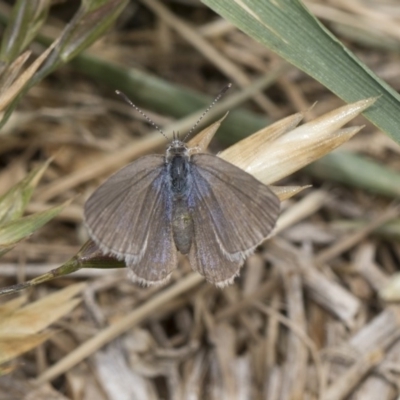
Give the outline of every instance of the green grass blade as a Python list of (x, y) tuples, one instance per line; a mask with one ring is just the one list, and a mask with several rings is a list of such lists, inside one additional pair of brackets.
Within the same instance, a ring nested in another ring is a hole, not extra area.
[[(24, 93), (50, 73), (62, 65), (68, 62), (78, 54), (91, 45), (96, 40), (111, 26), (127, 4), (129, 0), (110, 0), (106, 1), (94, 0), (87, 0), (81, 6), (70, 22), (66, 27), (58, 39), (57, 45), (38, 71), (26, 84), (21, 90), (12, 103), (11, 102), (3, 117), (0, 124), (0, 128), (5, 124)], [(12, 25), (12, 21), (7, 21), (7, 26)], [(4, 20), (3, 15), (0, 20)]]
[(17, 218), (21, 217), (31, 197), (36, 186), (51, 160), (48, 161), (48, 162), (32, 171), (23, 179), (19, 183), (15, 185), (0, 197), (0, 224), (3, 224)]
[(83, 268), (97, 268), (104, 269), (125, 268), (125, 263), (114, 258), (103, 254), (92, 240), (88, 240), (82, 247), (77, 254), (61, 266), (35, 278), (26, 282), (21, 283), (6, 287), (0, 288), (0, 296), (15, 293), (29, 288), (75, 272)]
[[(344, 220), (336, 220), (330, 224), (335, 231), (345, 234), (350, 231), (363, 230), (371, 221), (367, 219), (346, 219)], [(375, 229), (372, 233), (374, 236), (378, 236), (382, 238), (399, 241), (400, 239), (400, 219), (395, 219), (382, 225)]]
[(45, 211), (24, 217), (8, 222), (0, 227), (0, 249), (8, 249), (24, 238), (28, 236), (52, 219), (62, 211), (66, 204), (64, 204)]
[(0, 53), (0, 59), (2, 62), (9, 63), (13, 61), (34, 39), (38, 31), (46, 19), (51, 2), (50, 0), (18, 0), (15, 4), (9, 22), (2, 38)]
[(329, 89), (347, 102), (351, 102), (370, 97), (381, 96), (375, 105), (363, 113), (369, 120), (400, 144), (400, 96), (392, 88), (379, 78), (353, 54), (309, 12), (300, 1), (296, 0), (201, 0), (207, 5), (247, 34), (271, 49), (285, 59), (319, 81)]
[(329, 180), (345, 184), (349, 186), (367, 190), (374, 193), (389, 197), (396, 198), (400, 197), (400, 174), (392, 170), (364, 157), (352, 153), (341, 151), (335, 151), (305, 168), (308, 173), (324, 180)]
[[(177, 84), (173, 84), (147, 72), (132, 68), (125, 68), (86, 53), (82, 53), (72, 61), (72, 67), (92, 78), (110, 86), (113, 90), (120, 89), (136, 104), (144, 108), (148, 108), (161, 113), (179, 118), (183, 118), (192, 113), (204, 109), (211, 104), (213, 98)], [(238, 108), (231, 111), (227, 119), (216, 134), (225, 144), (231, 144), (261, 129), (270, 123), (266, 117), (244, 109)], [(288, 67), (283, 66), (279, 69), (272, 70), (270, 74), (270, 84), (264, 84), (264, 88), (275, 82), (276, 78)]]
[(51, 56), (33, 78), (30, 84), (31, 86), (60, 66), (68, 62), (103, 35), (106, 30), (111, 26), (126, 6), (129, 0), (111, 0), (104, 2), (90, 0), (83, 3), (68, 25), (66, 26), (61, 35), (59, 44)]

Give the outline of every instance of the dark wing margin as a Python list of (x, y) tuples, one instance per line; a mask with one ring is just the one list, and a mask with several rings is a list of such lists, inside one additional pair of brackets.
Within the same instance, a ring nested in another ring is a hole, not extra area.
[(189, 256), (192, 266), (208, 280), (220, 287), (230, 283), (238, 273), (245, 259), (271, 232), (279, 215), (280, 203), (276, 195), (267, 187), (249, 174), (235, 166), (215, 156), (207, 154), (196, 154), (191, 157), (192, 165), (193, 188), (189, 198), (189, 206), (192, 211), (195, 232), (193, 245)]
[(143, 283), (151, 284), (165, 280), (176, 265), (176, 251), (172, 236), (171, 219), (171, 208), (166, 180), (164, 176), (164, 157), (160, 155), (150, 155), (141, 158), (125, 167), (113, 175), (93, 193), (86, 203), (84, 209), (85, 223), (89, 231), (90, 236), (103, 252), (113, 255), (124, 261), (131, 270), (132, 278)]

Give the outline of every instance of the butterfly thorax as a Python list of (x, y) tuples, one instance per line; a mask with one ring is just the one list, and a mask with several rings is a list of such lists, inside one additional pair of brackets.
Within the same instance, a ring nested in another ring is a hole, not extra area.
[(172, 192), (175, 199), (180, 198), (187, 197), (190, 184), (190, 167), (189, 152), (187, 147), (182, 141), (174, 140), (167, 150), (166, 155), (166, 163), (171, 185)]
[(183, 254), (188, 254), (191, 246), (193, 235), (193, 222), (188, 205), (188, 198), (190, 191), (192, 178), (190, 172), (191, 166), (188, 147), (182, 142), (175, 139), (168, 148), (166, 154), (166, 164), (168, 173), (170, 180), (170, 188), (174, 200), (172, 203), (172, 222), (174, 242), (178, 250)]
[(171, 180), (171, 189), (173, 193), (175, 198), (180, 197), (186, 197), (188, 189), (189, 167), (190, 169), (189, 161), (184, 157), (177, 155), (171, 161), (169, 169), (169, 172)]

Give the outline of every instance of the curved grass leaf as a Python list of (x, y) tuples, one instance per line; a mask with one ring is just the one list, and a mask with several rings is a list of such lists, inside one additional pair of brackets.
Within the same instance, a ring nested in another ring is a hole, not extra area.
[[(112, 24), (125, 7), (129, 0), (110, 0), (106, 1), (92, 0), (86, 0), (81, 6), (73, 18), (56, 41), (57, 45), (53, 50), (42, 66), (36, 73), (24, 86), (20, 88), (19, 92), (6, 111), (1, 122), (0, 127), (4, 125), (17, 105), (19, 100), (24, 93), (50, 73), (60, 66), (68, 62), (83, 50), (89, 46), (103, 34)], [(30, 35), (26, 32), (21, 30), (21, 34), (24, 33), (27, 37), (19, 39), (18, 44), (22, 47), (22, 43)], [(8, 20), (8, 27), (15, 22)], [(22, 0), (22, 3), (29, 3), (29, 1)], [(26, 12), (20, 14), (25, 17)], [(15, 7), (19, 6), (16, 3)]]
[(363, 113), (366, 117), (400, 144), (400, 96), (393, 89), (377, 76), (351, 52), (309, 12), (299, 0), (269, 0), (265, 1), (253, 0), (201, 0), (207, 5), (257, 41), (263, 44), (297, 67), (316, 79), (337, 95), (347, 102), (353, 102), (364, 98), (380, 96), (376, 104)]
[(0, 224), (3, 224), (17, 218), (21, 217), (30, 199), (37, 184), (51, 161), (51, 159), (43, 165), (33, 170), (29, 174), (0, 197)]
[(34, 77), (30, 84), (33, 85), (58, 67), (68, 62), (103, 35), (106, 30), (111, 26), (126, 6), (129, 0), (110, 0), (106, 1), (92, 0), (83, 1), (81, 6), (73, 18), (65, 28), (59, 38), (59, 44), (47, 61)]
[(33, 233), (61, 212), (68, 202), (48, 210), (14, 220), (0, 226), (0, 251), (4, 252), (10, 249), (19, 241)]
[[(17, 303), (13, 300), (2, 306), (3, 310), (9, 310), (5, 313), (0, 311), (0, 364), (11, 360), (21, 354), (37, 346), (49, 338), (55, 332), (40, 332), (51, 324), (70, 312), (78, 305), (81, 300), (74, 297), (83, 291), (85, 284), (75, 284), (47, 296), (41, 299), (22, 307), (22, 302)], [(8, 303), (11, 303), (9, 307)]]
[(18, 56), (35, 38), (38, 31), (46, 19), (51, 2), (50, 0), (32, 0), (28, 1), (24, 0), (18, 0), (15, 4), (8, 24), (2, 39), (0, 53), (0, 61), (7, 63), (14, 61)]
[(356, 187), (362, 189), (388, 197), (397, 198), (400, 196), (400, 174), (365, 157), (352, 153), (341, 151), (329, 153), (323, 158), (305, 168), (307, 172), (316, 177), (341, 183), (352, 187)]
[[(26, 282), (21, 283), (6, 287), (0, 288), (0, 296), (15, 293), (20, 291), (52, 280), (56, 278), (70, 274), (84, 268), (99, 268), (104, 269), (125, 268), (125, 263), (110, 256), (104, 255), (93, 241), (89, 239), (82, 247), (76, 255), (59, 267)], [(0, 309), (0, 320), (1, 318), (1, 307)]]

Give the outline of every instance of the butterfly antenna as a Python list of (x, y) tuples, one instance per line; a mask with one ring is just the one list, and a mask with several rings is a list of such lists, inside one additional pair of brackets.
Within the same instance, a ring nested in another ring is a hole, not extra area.
[(116, 94), (120, 96), (130, 105), (149, 123), (169, 141), (168, 137), (165, 134), (143, 111), (134, 104), (133, 103), (124, 93), (118, 90), (115, 90)]
[(200, 117), (196, 123), (194, 125), (189, 131), (186, 135), (183, 140), (184, 143), (186, 140), (199, 124), (204, 117), (211, 109), (232, 86), (232, 83), (230, 83), (224, 87), (209, 106)]

